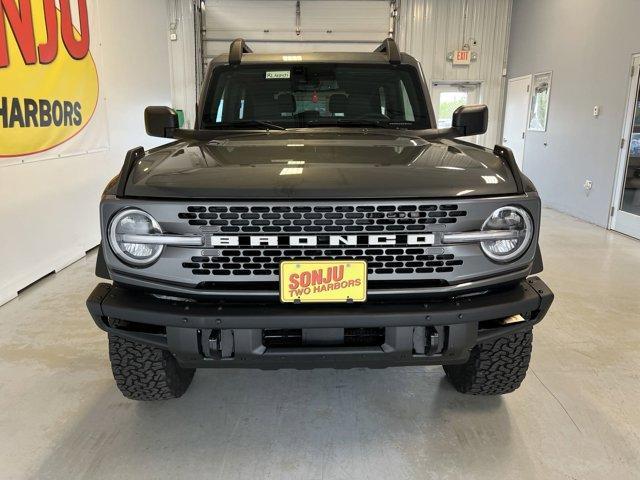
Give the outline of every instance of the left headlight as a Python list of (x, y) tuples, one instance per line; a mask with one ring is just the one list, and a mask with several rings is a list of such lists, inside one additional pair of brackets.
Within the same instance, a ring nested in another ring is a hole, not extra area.
[(143, 235), (162, 234), (161, 228), (157, 221), (149, 214), (139, 209), (126, 209), (115, 215), (110, 222), (108, 229), (108, 234), (110, 246), (119, 259), (128, 264), (141, 267), (147, 266), (155, 262), (162, 253), (164, 246), (162, 245), (139, 243), (134, 243), (129, 240), (137, 235)]
[(483, 224), (482, 230), (486, 232), (491, 232), (496, 234), (496, 239), (481, 242), (481, 246), (484, 253), (491, 259), (498, 262), (507, 262), (515, 260), (523, 254), (529, 246), (533, 237), (533, 222), (528, 212), (521, 208), (513, 206), (506, 206), (495, 210)]

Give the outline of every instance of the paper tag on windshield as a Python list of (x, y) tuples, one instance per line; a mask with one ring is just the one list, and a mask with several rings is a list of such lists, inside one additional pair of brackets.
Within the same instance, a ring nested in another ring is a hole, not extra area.
[(290, 77), (290, 71), (286, 70), (288, 71), (267, 71), (266, 74), (266, 79), (289, 79)]

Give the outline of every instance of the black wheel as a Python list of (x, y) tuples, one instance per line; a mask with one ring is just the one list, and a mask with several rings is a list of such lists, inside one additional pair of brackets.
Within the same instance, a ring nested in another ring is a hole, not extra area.
[(466, 363), (458, 365), (448, 365), (442, 366), (449, 380), (458, 391), (466, 394), (481, 395), (499, 395), (512, 392), (520, 386), (526, 375), (530, 360), (532, 349), (532, 330), (516, 333), (477, 345), (472, 350)]
[(135, 400), (146, 401), (177, 398), (183, 395), (189, 386), (196, 370), (181, 368), (174, 357), (166, 350), (124, 339), (116, 335), (109, 334), (109, 355), (114, 378), (119, 389), (125, 397)]

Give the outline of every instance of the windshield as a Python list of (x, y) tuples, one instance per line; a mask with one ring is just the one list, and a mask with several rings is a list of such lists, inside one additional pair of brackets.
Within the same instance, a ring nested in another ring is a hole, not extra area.
[(419, 129), (428, 128), (428, 114), (416, 70), (410, 66), (321, 64), (277, 64), (273, 65), (241, 65), (236, 67), (228, 66), (216, 69), (204, 108), (202, 129), (259, 127), (264, 128), (335, 126), (352, 126)]

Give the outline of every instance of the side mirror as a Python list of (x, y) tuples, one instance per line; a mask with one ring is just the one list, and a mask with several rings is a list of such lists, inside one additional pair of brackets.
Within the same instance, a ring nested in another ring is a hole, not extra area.
[(173, 138), (173, 130), (179, 128), (179, 121), (177, 113), (172, 108), (164, 106), (151, 106), (146, 108), (144, 114), (146, 131), (148, 135), (156, 137), (169, 138)]
[(483, 134), (487, 131), (488, 123), (488, 107), (485, 105), (472, 105), (468, 106), (463, 106), (459, 107), (454, 111), (452, 121), (452, 127), (459, 132), (459, 136), (467, 136)]

